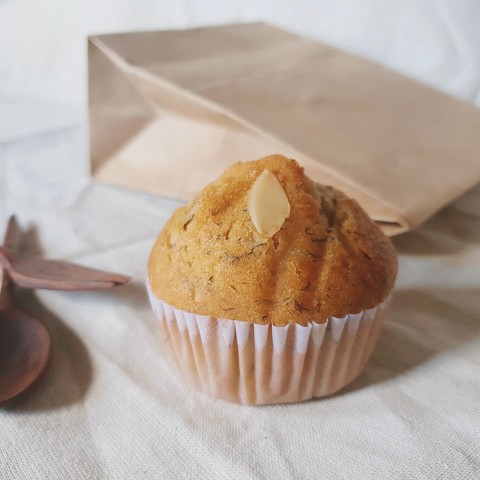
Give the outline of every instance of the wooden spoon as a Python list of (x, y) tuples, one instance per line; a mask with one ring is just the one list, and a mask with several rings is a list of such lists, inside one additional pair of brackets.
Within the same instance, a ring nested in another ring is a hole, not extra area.
[(97, 270), (63, 261), (51, 260), (24, 256), (12, 250), (0, 247), (0, 263), (8, 272), (14, 283), (20, 287), (32, 289), (69, 290), (87, 290), (104, 289), (127, 283), (132, 277), (119, 274)]
[(37, 380), (47, 367), (50, 350), (50, 338), (47, 330), (42, 323), (17, 305), (14, 297), (13, 286), (8, 275), (4, 269), (2, 279), (0, 295), (0, 405), (9, 402), (26, 390)]
[(16, 249), (20, 243), (21, 231), (13, 215), (9, 221), (3, 247), (0, 245), (0, 263), (8, 272), (14, 283), (20, 287), (32, 289), (71, 290), (90, 290), (110, 288), (114, 286), (127, 283), (131, 277), (81, 266), (67, 262), (30, 257), (20, 254)]

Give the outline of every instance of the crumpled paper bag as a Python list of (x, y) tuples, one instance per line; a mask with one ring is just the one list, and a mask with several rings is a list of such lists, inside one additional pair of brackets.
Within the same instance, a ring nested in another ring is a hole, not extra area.
[(92, 176), (110, 184), (180, 199), (188, 199), (235, 161), (255, 159), (274, 152), (297, 158), (314, 180), (335, 186), (356, 199), (390, 236), (413, 229), (480, 181), (480, 110), (375, 64), (331, 47), (262, 23), (252, 23), (177, 31), (140, 32), (93, 36), (88, 41), (90, 143)]

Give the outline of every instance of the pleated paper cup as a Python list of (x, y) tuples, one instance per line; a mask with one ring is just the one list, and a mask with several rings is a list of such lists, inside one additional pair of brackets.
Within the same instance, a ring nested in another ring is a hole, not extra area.
[(313, 322), (305, 326), (290, 324), (283, 327), (253, 324), (244, 321), (224, 319), (195, 314), (174, 308), (156, 297), (147, 282), (147, 287), (153, 310), (160, 324), (160, 331), (173, 361), (189, 383), (204, 393), (227, 401), (252, 405), (295, 402), (332, 394), (354, 379), (363, 369), (374, 348), (383, 323), (382, 314), (386, 302), (368, 310), (341, 318), (331, 317), (321, 324)]

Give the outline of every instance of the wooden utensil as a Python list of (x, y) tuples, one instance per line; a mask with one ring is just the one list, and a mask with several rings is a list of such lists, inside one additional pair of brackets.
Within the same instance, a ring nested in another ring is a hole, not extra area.
[(97, 270), (63, 261), (51, 260), (24, 256), (14, 251), (0, 247), (0, 262), (7, 271), (14, 283), (20, 287), (32, 289), (69, 290), (87, 290), (104, 289), (127, 283), (131, 279), (128, 276)]
[(3, 248), (0, 245), (0, 264), (4, 267), (15, 284), (23, 288), (36, 289), (67, 290), (87, 290), (104, 289), (127, 283), (131, 277), (81, 266), (69, 262), (29, 257), (21, 254), (12, 246), (16, 244), (15, 236), (19, 237), (19, 229), (15, 217), (11, 216)]
[(12, 283), (4, 269), (0, 294), (0, 405), (9, 402), (29, 388), (41, 375), (45, 370), (48, 364), (50, 349), (50, 336), (44, 325), (37, 319), (18, 306), (15, 300)]
[[(16, 304), (13, 285), (6, 269), (1, 269), (2, 276), (0, 295), (0, 405), (9, 402), (26, 390), (36, 381), (45, 370), (48, 364), (50, 349), (50, 337), (47, 330), (41, 322)], [(18, 246), (21, 233), (14, 219), (11, 219), (7, 228), (4, 243), (8, 248), (14, 248)]]

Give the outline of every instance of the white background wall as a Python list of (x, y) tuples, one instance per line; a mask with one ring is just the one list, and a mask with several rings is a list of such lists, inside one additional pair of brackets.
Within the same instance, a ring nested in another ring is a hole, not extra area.
[(148, 29), (179, 28), (238, 21), (265, 20), (299, 33), (325, 41), (377, 61), (480, 106), (480, 0), (247, 0), (243, 1), (219, 0), (0, 0), (0, 108), (6, 108), (17, 100), (43, 99), (49, 103), (70, 105), (79, 108), (84, 107), (86, 95), (86, 38), (87, 34)]

